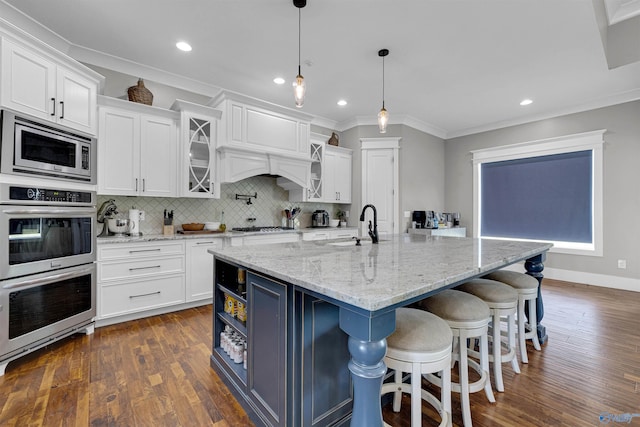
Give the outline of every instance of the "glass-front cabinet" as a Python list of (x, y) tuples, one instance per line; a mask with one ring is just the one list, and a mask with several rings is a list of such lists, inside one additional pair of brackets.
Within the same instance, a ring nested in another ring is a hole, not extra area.
[(182, 151), (180, 195), (183, 197), (220, 198), (220, 186), (217, 177), (216, 132), (217, 121), (221, 118), (221, 111), (209, 107), (177, 99), (171, 108), (181, 112), (181, 143)]
[(310, 186), (308, 189), (307, 201), (319, 201), (323, 199), (323, 174), (324, 152), (325, 146), (324, 141), (312, 138), (310, 142), (310, 152), (312, 163), (311, 163)]

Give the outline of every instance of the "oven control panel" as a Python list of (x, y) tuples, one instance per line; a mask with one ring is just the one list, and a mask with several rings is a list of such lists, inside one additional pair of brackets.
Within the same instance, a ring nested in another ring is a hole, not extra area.
[(7, 203), (26, 203), (49, 204), (47, 203), (55, 204), (78, 205), (91, 205), (95, 203), (94, 196), (95, 193), (82, 191), (46, 188), (28, 187), (15, 186), (11, 185), (9, 188), (8, 194), (4, 194), (2, 198), (2, 202)]

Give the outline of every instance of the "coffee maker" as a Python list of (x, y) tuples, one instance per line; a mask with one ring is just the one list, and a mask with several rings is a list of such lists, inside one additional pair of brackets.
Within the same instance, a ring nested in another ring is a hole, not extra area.
[(412, 222), (416, 223), (415, 227), (419, 229), (427, 227), (426, 226), (427, 216), (426, 211), (413, 211), (412, 216)]

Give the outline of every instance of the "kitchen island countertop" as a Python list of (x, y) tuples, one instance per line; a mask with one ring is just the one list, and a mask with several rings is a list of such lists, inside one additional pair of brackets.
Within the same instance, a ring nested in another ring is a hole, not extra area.
[(410, 300), (508, 265), (526, 259), (549, 249), (553, 245), (545, 243), (505, 241), (465, 238), (431, 237), (404, 234), (394, 236), (375, 245), (364, 239), (362, 246), (355, 246), (355, 242), (310, 241), (263, 246), (229, 247), (208, 251), (222, 259), (240, 264), (252, 270), (266, 274), (336, 301), (369, 311), (375, 311), (397, 305), (405, 305)]

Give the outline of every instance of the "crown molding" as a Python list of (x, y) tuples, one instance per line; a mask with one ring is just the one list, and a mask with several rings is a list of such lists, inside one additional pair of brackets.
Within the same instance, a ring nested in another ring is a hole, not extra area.
[(529, 116), (517, 119), (497, 122), (490, 124), (449, 132), (445, 139), (450, 139), (499, 129), (538, 121), (578, 113), (634, 101), (640, 100), (640, 89), (634, 89), (616, 94), (579, 105), (537, 115)]

